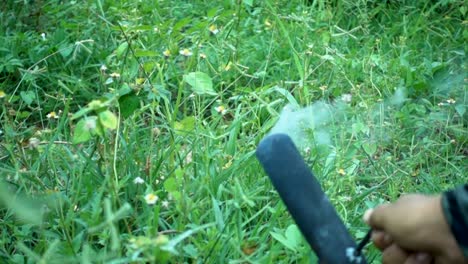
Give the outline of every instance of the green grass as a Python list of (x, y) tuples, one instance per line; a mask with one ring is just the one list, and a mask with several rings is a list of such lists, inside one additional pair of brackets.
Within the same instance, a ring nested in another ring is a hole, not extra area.
[[(303, 1), (69, 1), (47, 0), (40, 1), (6, 0), (0, 7), (0, 263), (310, 263), (316, 260), (306, 243), (295, 230), (293, 221), (254, 156), (256, 145), (276, 123), (284, 106), (291, 104), (303, 107), (322, 101), (332, 105), (333, 114), (322, 127), (307, 130), (307, 143), (299, 147), (354, 237), (360, 240), (367, 230), (361, 219), (364, 210), (409, 192), (436, 193), (467, 182), (467, 105), (465, 47), (466, 38), (465, 1), (388, 1), (313, 1), (309, 6)], [(369, 246), (366, 255), (375, 263), (380, 263), (379, 253)], [(336, 106), (344, 94), (352, 96), (344, 109)], [(146, 194), (155, 194), (159, 198), (154, 205), (146, 204)], [(330, 135), (330, 145), (318, 144), (319, 135)], [(204, 84), (193, 87), (190, 78), (194, 73)], [(190, 57), (179, 54), (185, 49), (190, 50)], [(145, 181), (141, 185), (133, 181), (138, 177)], [(392, 97), (403, 100), (392, 104)]]

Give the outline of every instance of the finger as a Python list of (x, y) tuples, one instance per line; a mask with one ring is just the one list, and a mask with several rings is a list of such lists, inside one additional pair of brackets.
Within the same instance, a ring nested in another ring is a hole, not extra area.
[(365, 212), (364, 217), (364, 221), (370, 226), (375, 229), (381, 230), (385, 230), (386, 225), (387, 221), (392, 221), (388, 219), (391, 218), (392, 205), (390, 204), (384, 204), (372, 209), (370, 209)]
[(404, 263), (405, 264), (431, 264), (433, 259), (432, 256), (427, 253), (417, 252), (419, 253), (414, 253), (410, 255)]
[(372, 233), (371, 238), (375, 246), (382, 251), (384, 250), (392, 244), (393, 242), (390, 236), (390, 235), (383, 231), (377, 230), (373, 230)]
[(398, 264), (405, 263), (405, 262), (409, 255), (405, 250), (401, 249), (398, 245), (394, 244), (392, 244), (383, 251), (382, 258), (382, 263), (385, 264)]

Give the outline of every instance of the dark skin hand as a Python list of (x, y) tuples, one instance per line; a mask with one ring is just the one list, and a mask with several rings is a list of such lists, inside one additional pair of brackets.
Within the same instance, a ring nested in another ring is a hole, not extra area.
[(440, 195), (436, 196), (430, 196), (413, 194), (404, 196), (394, 203), (382, 205), (366, 212), (364, 219), (367, 224), (373, 228), (372, 239), (376, 247), (382, 251), (382, 263), (387, 264), (463, 264), (468, 263), (458, 245), (447, 223), (443, 212)]

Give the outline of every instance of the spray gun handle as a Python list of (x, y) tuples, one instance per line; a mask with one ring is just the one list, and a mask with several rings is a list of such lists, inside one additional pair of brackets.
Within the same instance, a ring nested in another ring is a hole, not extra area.
[(257, 157), (262, 165), (299, 228), (306, 239), (321, 261), (321, 263), (334, 264), (358, 263), (365, 264), (366, 262), (363, 258), (354, 254), (357, 246), (352, 238), (332, 205), (323, 191), (319, 183), (305, 163), (290, 137), (284, 134), (274, 134), (267, 137), (260, 142), (256, 152)]

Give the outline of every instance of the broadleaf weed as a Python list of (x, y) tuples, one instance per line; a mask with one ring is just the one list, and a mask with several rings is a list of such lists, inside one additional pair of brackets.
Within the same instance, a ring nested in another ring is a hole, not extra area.
[[(289, 104), (298, 109), (320, 103), (334, 109), (324, 124), (306, 128), (300, 149), (353, 236), (361, 239), (367, 230), (360, 218), (366, 209), (409, 192), (435, 193), (467, 181), (467, 102), (464, 43), (465, 9), (462, 1), (314, 1), (80, 1), (25, 1), (9, 0), (0, 5), (0, 213), (0, 258), (6, 262), (127, 263), (306, 263), (317, 260), (304, 241), (298, 237), (292, 220), (255, 159), (255, 146), (277, 123), (285, 106)], [(373, 263), (379, 263), (376, 249), (371, 248), (365, 253)], [(287, 121), (287, 128), (298, 125)]]

